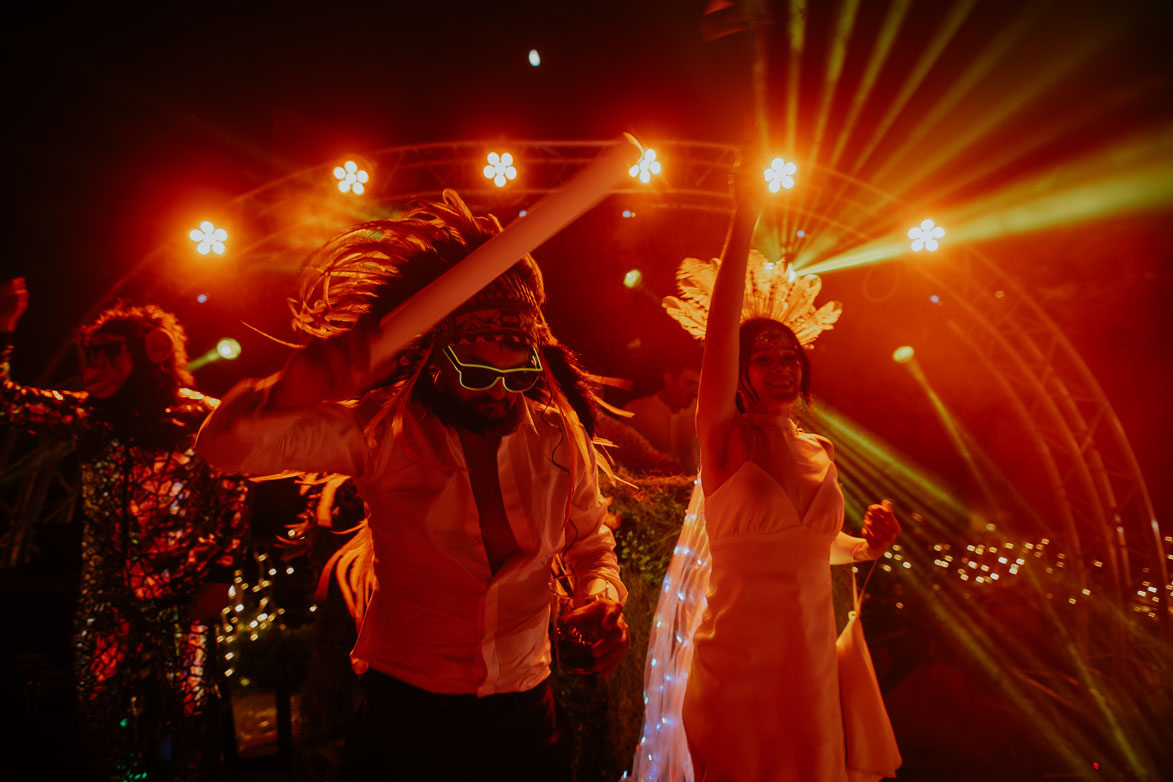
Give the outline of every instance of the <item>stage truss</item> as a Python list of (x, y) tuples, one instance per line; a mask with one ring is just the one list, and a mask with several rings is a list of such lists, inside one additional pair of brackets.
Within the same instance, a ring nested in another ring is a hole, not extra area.
[[(994, 260), (968, 246), (952, 248), (949, 266), (898, 262), (927, 278), (959, 305), (959, 319), (950, 322), (951, 331), (980, 361), (1018, 419), (1045, 472), (1059, 515), (1056, 527), (1072, 557), (1071, 575), (1081, 588), (1095, 580), (1124, 612), (1158, 616), (1167, 637), (1169, 630), (1167, 550), (1137, 461), (1116, 413), (1084, 361), (1056, 325)], [(506, 223), (583, 167), (612, 142), (500, 140), (391, 147), (353, 158), (371, 177), (363, 196), (340, 193), (332, 173), (337, 161), (299, 171), (241, 196), (225, 207), (216, 222), (229, 226), (233, 262), (256, 268), (296, 268), (296, 262), (341, 228), (364, 220), (397, 215), (411, 199), (437, 196), (445, 188), (456, 188), (474, 209), (492, 210)], [(740, 154), (737, 147), (714, 143), (674, 142), (655, 145), (664, 170), (646, 186), (632, 178), (611, 195), (656, 210), (729, 211), (728, 173)], [(27, 561), (32, 552), (32, 529), (37, 520), (71, 516), (77, 493), (55, 502), (48, 486), (70, 484), (60, 470), (62, 448), (27, 456), (7, 469), (2, 509), (13, 522), (2, 542), (2, 561), (9, 566)], [(808, 223), (838, 229), (845, 243), (876, 238), (882, 216), (898, 199), (872, 186), (828, 169), (804, 172), (812, 192), (802, 196), (784, 219), (799, 215)], [(134, 275), (161, 264), (189, 262), (191, 242), (178, 240), (156, 249), (95, 303), (95, 310), (110, 299)], [(481, 173), (489, 151), (512, 153), (520, 176), (500, 189)], [(1136, 598), (1151, 584), (1158, 586), (1156, 611), (1151, 600)], [(49, 377), (66, 350), (63, 345), (41, 377)], [(861, 215), (851, 226), (830, 216), (834, 213)], [(8, 435), (3, 464), (10, 463), (14, 435)]]

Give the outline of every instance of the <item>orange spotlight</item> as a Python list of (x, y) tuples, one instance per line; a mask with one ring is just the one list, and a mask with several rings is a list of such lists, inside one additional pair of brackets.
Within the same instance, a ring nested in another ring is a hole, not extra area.
[(931, 252), (937, 250), (939, 246), (938, 240), (946, 234), (943, 227), (934, 225), (933, 219), (924, 219), (920, 225), (909, 229), (908, 236), (912, 240), (911, 249), (915, 252), (919, 252), (923, 249)]
[(197, 229), (193, 229), (189, 235), (190, 239), (196, 243), (196, 251), (202, 255), (213, 253), (217, 255), (222, 255), (226, 248), (227, 232), (221, 228), (216, 228), (211, 221), (203, 221)]
[(507, 152), (500, 155), (496, 152), (490, 152), (487, 157), (488, 163), (483, 169), (483, 173), (486, 178), (491, 180), (499, 187), (504, 187), (508, 181), (515, 179), (517, 175), (517, 171), (513, 164), (513, 156)]
[(355, 161), (349, 160), (342, 165), (333, 169), (333, 175), (338, 180), (337, 187), (343, 193), (352, 193), (360, 196), (365, 190), (365, 185), (369, 180), (369, 174), (364, 170), (360, 169)]
[(659, 175), (662, 168), (661, 163), (656, 159), (657, 155), (654, 149), (649, 148), (644, 151), (643, 155), (637, 164), (633, 165), (629, 170), (629, 175), (633, 177), (638, 177), (641, 182), (645, 184), (649, 183), (652, 175)]

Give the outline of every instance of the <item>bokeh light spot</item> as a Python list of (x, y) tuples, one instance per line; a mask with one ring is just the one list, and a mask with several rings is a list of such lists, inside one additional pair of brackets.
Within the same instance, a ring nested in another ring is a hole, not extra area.
[(236, 359), (241, 353), (242, 349), (240, 343), (233, 338), (222, 338), (217, 344), (217, 351), (222, 358), (230, 360)]

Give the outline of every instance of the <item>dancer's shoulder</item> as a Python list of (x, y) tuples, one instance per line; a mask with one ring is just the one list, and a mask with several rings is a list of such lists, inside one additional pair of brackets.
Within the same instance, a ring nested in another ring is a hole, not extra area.
[(817, 444), (823, 448), (829, 458), (833, 460), (835, 455), (833, 442), (821, 435), (803, 432), (801, 436), (805, 438), (810, 442)]

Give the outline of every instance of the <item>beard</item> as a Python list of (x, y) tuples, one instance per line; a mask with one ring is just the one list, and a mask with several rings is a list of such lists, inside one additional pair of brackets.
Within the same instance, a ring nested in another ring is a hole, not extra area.
[(499, 401), (494, 400), (471, 404), (457, 399), (438, 388), (429, 376), (425, 374), (418, 379), (413, 394), (417, 400), (447, 426), (468, 431), (477, 434), (482, 434), (501, 428), (514, 420), (520, 394), (512, 394)]

